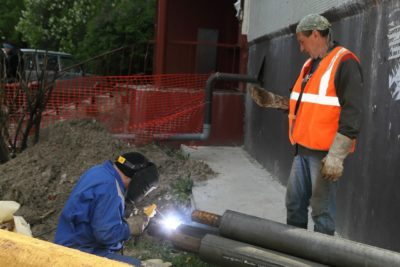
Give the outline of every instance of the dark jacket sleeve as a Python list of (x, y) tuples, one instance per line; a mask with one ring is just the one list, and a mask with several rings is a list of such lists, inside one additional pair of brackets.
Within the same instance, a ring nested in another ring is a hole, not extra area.
[(336, 73), (335, 80), (335, 84), (341, 108), (341, 112), (339, 120), (339, 127), (338, 132), (353, 139), (357, 137), (360, 131), (361, 126), (362, 106), (363, 80), (361, 67), (357, 61), (351, 57), (341, 62)]
[(93, 234), (98, 242), (106, 246), (110, 246), (128, 239), (130, 235), (129, 227), (123, 219), (123, 216), (121, 208), (121, 200), (116, 190), (110, 190), (111, 185), (104, 184), (96, 190), (98, 195), (93, 212), (91, 223), (92, 224)]

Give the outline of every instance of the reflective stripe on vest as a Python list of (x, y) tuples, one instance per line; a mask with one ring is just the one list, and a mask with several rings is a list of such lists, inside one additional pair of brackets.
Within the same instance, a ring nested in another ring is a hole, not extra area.
[[(324, 95), (319, 95), (313, 94), (303, 93), (301, 101), (304, 102), (314, 103), (318, 103), (323, 105), (340, 106), (339, 101), (337, 97), (333, 97)], [(299, 97), (300, 94), (296, 92), (293, 92), (289, 98), (297, 101)]]
[[(326, 95), (333, 66), (337, 59), (341, 55), (348, 50), (342, 47), (336, 54), (331, 61), (327, 69), (320, 80), (319, 89), (318, 94), (303, 93), (301, 101), (304, 102), (315, 103), (323, 105), (340, 106), (337, 96), (328, 96)], [(299, 97), (300, 93), (298, 92), (291, 92), (290, 99), (297, 101)], [(310, 64), (312, 61), (307, 61), (306, 63)]]
[(303, 78), (311, 64), (311, 59), (307, 60), (303, 67), (290, 96), (289, 113), (289, 138), (292, 144), (299, 144), (308, 148), (316, 150), (329, 150), (338, 129), (339, 118), (341, 109), (334, 82), (336, 71), (343, 57), (349, 54), (357, 60), (356, 56), (346, 49), (342, 47), (336, 47), (321, 61), (309, 80), (305, 86), (303, 94), (300, 100), (301, 101), (296, 115), (294, 115), (296, 103), (299, 100)]

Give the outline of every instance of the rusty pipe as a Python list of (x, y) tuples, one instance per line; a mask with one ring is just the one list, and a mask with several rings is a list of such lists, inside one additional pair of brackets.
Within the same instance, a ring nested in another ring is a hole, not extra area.
[(191, 215), (191, 220), (199, 223), (204, 224), (215, 227), (219, 227), (221, 220), (221, 216), (216, 214), (211, 213), (204, 211), (198, 210), (194, 210)]

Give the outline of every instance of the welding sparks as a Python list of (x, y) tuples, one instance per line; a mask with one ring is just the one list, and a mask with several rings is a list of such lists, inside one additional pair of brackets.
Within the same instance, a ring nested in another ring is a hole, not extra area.
[(162, 223), (167, 229), (172, 230), (176, 230), (176, 229), (182, 222), (178, 217), (174, 216), (168, 216), (163, 219)]

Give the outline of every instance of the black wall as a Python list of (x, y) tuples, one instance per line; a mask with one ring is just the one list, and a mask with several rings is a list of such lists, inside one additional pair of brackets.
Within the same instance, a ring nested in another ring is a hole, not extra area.
[[(338, 205), (338, 225), (337, 230), (339, 234), (350, 239), (400, 252), (400, 245), (398, 241), (400, 234), (400, 98), (389, 91), (395, 87), (388, 79), (394, 74), (400, 64), (400, 58), (389, 59), (389, 29), (400, 25), (400, 1), (360, 1), (322, 14), (333, 23), (334, 39), (354, 52), (360, 59), (363, 67), (364, 83), (363, 106), (363, 127), (357, 145), (356, 152), (346, 159), (344, 176), (340, 180), (337, 199)], [(259, 108), (247, 94), (246, 100), (245, 125), (245, 149), (268, 170), (279, 178), (282, 183), (286, 184), (293, 157), (293, 149), (288, 140), (287, 114), (280, 111)], [(294, 32), (295, 24), (286, 29), (258, 39), (249, 44), (249, 75), (258, 75), (265, 87), (273, 92), (287, 96), (300, 71), (302, 65), (307, 58), (300, 53)]]

